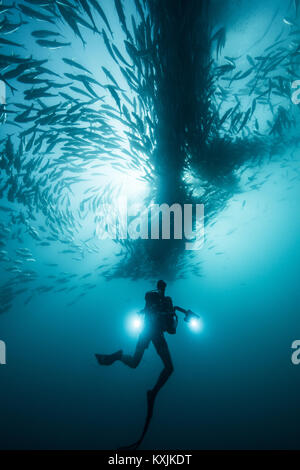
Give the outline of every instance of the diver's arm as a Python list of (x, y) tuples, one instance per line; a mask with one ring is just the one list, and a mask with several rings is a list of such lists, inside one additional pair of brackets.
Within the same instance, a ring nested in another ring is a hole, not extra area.
[(176, 311), (176, 310), (182, 313), (187, 314), (188, 312), (188, 311), (178, 306), (174, 306), (174, 311)]
[(177, 310), (183, 313), (184, 313), (185, 317), (184, 320), (187, 322), (194, 318), (194, 319), (198, 319), (199, 317), (200, 316), (189, 309), (187, 310), (180, 308), (182, 307), (175, 306), (174, 309), (174, 311)]

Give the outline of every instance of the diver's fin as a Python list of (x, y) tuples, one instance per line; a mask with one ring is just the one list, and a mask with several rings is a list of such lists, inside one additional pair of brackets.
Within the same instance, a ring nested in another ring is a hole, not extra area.
[(117, 360), (121, 359), (122, 354), (122, 350), (120, 350), (115, 353), (107, 355), (105, 354), (95, 354), (96, 359), (100, 365), (110, 365), (114, 363)]
[(141, 444), (145, 436), (150, 424), (153, 415), (154, 403), (156, 396), (150, 389), (147, 393), (147, 414), (145, 422), (143, 431), (140, 437), (136, 442), (132, 444), (127, 446), (121, 447), (116, 450), (136, 450)]

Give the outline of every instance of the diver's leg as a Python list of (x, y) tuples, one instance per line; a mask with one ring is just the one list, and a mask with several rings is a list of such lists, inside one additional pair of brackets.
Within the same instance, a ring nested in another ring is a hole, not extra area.
[(108, 354), (94, 354), (97, 360), (100, 365), (111, 365), (118, 360), (122, 362), (132, 368), (136, 368), (140, 362), (143, 356), (145, 350), (148, 346), (150, 341), (151, 340), (141, 335), (138, 340), (136, 347), (135, 353), (132, 355), (125, 355), (121, 349), (115, 353), (107, 355)]
[(123, 449), (123, 450), (134, 449), (138, 448), (142, 442), (146, 434), (151, 422), (153, 414), (154, 408), (155, 398), (157, 394), (161, 388), (166, 382), (173, 371), (173, 366), (172, 361), (166, 340), (165, 339), (163, 333), (158, 333), (151, 339), (154, 345), (157, 352), (162, 360), (164, 364), (164, 368), (160, 375), (156, 384), (153, 389), (147, 392), (147, 413), (146, 418), (141, 436), (134, 444)]
[(154, 399), (159, 391), (167, 381), (172, 373), (174, 369), (168, 345), (165, 338), (163, 333), (152, 340), (154, 346), (164, 365), (164, 368), (161, 373), (153, 389), (149, 391), (148, 395), (149, 399)]
[(148, 347), (150, 341), (148, 341), (142, 336), (141, 335), (137, 343), (135, 351), (133, 355), (128, 355), (122, 354), (120, 361), (124, 363), (126, 365), (132, 368), (136, 368), (139, 364), (142, 358), (146, 348)]
[(153, 415), (154, 405), (155, 399), (159, 391), (169, 378), (173, 371), (173, 366), (172, 361), (166, 340), (165, 339), (163, 333), (161, 333), (152, 338), (152, 341), (157, 352), (162, 360), (164, 364), (164, 368), (159, 377), (153, 389), (147, 392), (147, 414), (145, 423), (143, 431), (140, 438), (135, 444), (135, 449), (141, 444), (148, 429)]

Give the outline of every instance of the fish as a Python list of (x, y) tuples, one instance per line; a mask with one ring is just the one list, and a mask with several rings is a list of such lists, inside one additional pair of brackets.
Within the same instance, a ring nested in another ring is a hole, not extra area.
[(111, 29), (110, 25), (106, 16), (98, 1), (99, 0), (89, 0), (89, 2), (92, 6), (98, 13), (104, 22), (110, 33), (113, 38), (113, 33)]
[(244, 118), (240, 127), (239, 132), (242, 130), (248, 121), (250, 116), (250, 114), (252, 110), (251, 106), (244, 115)]
[(2, 5), (1, 3), (0, 8), (0, 14), (3, 14), (8, 12), (12, 9), (14, 9), (16, 5), (15, 2), (11, 5)]
[[(128, 67), (131, 67), (129, 63), (124, 58), (115, 44), (112, 44), (112, 48), (110, 47), (111, 54), (115, 61), (116, 61), (115, 55), (120, 59), (122, 63)], [(128, 70), (127, 71), (128, 73)]]
[(28, 24), (28, 22), (22, 20), (21, 16), (20, 18), (20, 22), (18, 23), (10, 23), (6, 17), (3, 18), (5, 19), (1, 22), (0, 23), (0, 33), (3, 34), (11, 34), (15, 32), (23, 25)]
[(27, 100), (36, 100), (37, 98), (48, 97), (55, 97), (55, 95), (50, 93), (49, 92), (50, 86), (48, 85), (44, 87), (33, 88), (29, 90), (25, 90), (24, 95), (24, 99)]
[(212, 36), (211, 41), (212, 42), (216, 41), (217, 43), (216, 51), (217, 59), (220, 54), (221, 50), (224, 48), (226, 41), (226, 29), (223, 27), (222, 27)]
[(5, 77), (5, 76), (0, 74), (0, 81), (4, 82), (9, 88), (14, 95), (15, 90), (16, 91), (18, 90), (10, 84)]
[(127, 39), (133, 43), (133, 39), (127, 27), (126, 20), (121, 0), (114, 0), (115, 6), (119, 19), (121, 26), (123, 30), (126, 35)]
[(13, 41), (8, 40), (2, 37), (0, 37), (0, 44), (2, 44), (12, 46), (18, 47), (25, 48), (25, 46), (21, 44), (17, 43)]
[(110, 80), (115, 84), (117, 88), (119, 88), (118, 84), (111, 73), (106, 67), (102, 66), (102, 69), (109, 80)]
[(14, 210), (14, 209), (4, 206), (0, 205), (0, 210), (6, 212), (10, 212)]
[(54, 2), (51, 0), (25, 0), (26, 2), (31, 4), (35, 6), (43, 7), (47, 7), (52, 5), (50, 4)]
[[(2, 247), (10, 246), (6, 238), (20, 244), (28, 241), (38, 249), (34, 254), (2, 254), (4, 266), (9, 268), (15, 291), (17, 282), (28, 282), (35, 295), (55, 290), (68, 293), (74, 288), (75, 278), (82, 289), (93, 289), (95, 284), (79, 283), (79, 275), (74, 278), (60, 273), (45, 280), (38, 280), (40, 272), (32, 273), (22, 267), (34, 259), (37, 272), (41, 262), (37, 253), (47, 253), (52, 246), (57, 254), (58, 262), (47, 268), (47, 274), (59, 271), (60, 257), (70, 253), (69, 262), (79, 262), (86, 257), (99, 253), (99, 247), (88, 235), (83, 239), (82, 234), (88, 226), (89, 217), (94, 218), (101, 203), (115, 199), (119, 192), (108, 179), (127, 172), (137, 171), (136, 181), (155, 182), (160, 162), (154, 156), (164, 129), (160, 115), (168, 115), (169, 139), (181, 148), (186, 167), (193, 162), (195, 175), (201, 166), (204, 175), (209, 167), (210, 172), (202, 188), (204, 202), (209, 199), (210, 221), (217, 217), (218, 210), (227, 200), (222, 191), (222, 178), (216, 183), (215, 168), (231, 174), (231, 155), (236, 156), (235, 171), (237, 176), (240, 162), (247, 166), (248, 154), (261, 145), (263, 154), (266, 138), (260, 117), (264, 108), (270, 115), (268, 132), (279, 133), (291, 126), (291, 117), (278, 107), (276, 100), (282, 104), (288, 91), (288, 85), (296, 67), (293, 61), (297, 56), (297, 37), (289, 34), (295, 28), (288, 28), (287, 43), (290, 49), (284, 49), (281, 36), (258, 57), (247, 56), (237, 57), (221, 56), (226, 40), (226, 30), (222, 28), (208, 36), (209, 54), (194, 89), (178, 57), (174, 56), (174, 63), (168, 63), (167, 51), (163, 42), (155, 42), (155, 35), (161, 40), (153, 11), (150, 15), (143, 1), (134, 0), (136, 10), (131, 17), (121, 0), (115, 1), (116, 17), (123, 30), (115, 42), (112, 30), (99, 1), (81, 0), (76, 3), (66, 0), (55, 2), (44, 0), (27, 0), (18, 4), (28, 4), (32, 11), (28, 15), (19, 8), (22, 14), (34, 19), (29, 27), (20, 26), (25, 38), (31, 35), (42, 57), (49, 57), (43, 62), (35, 60), (24, 51), (6, 52), (0, 58), (1, 74), (8, 83), (18, 88), (18, 93), (1, 108), (1, 114), (7, 112), (8, 121), (21, 125), (21, 129), (14, 127), (12, 141), (21, 140), (19, 150), (11, 151), (6, 140), (0, 143), (4, 156), (1, 160), (1, 190), (4, 202), (18, 209), (2, 211), (3, 219), (10, 219), (9, 234), (0, 229)], [(71, 50), (69, 40), (78, 38), (86, 45), (82, 27), (97, 35), (97, 41), (108, 50), (107, 59), (93, 70), (80, 55), (81, 44), (74, 43)], [(172, 85), (164, 82), (166, 70), (174, 77), (180, 70), (177, 93), (179, 105), (192, 113), (182, 113), (178, 130), (175, 125), (177, 111), (167, 92), (172, 90)], [(50, 29), (36, 29), (36, 13), (48, 16), (53, 22)], [(185, 32), (190, 19), (183, 16), (180, 20), (180, 44), (187, 46)], [(207, 150), (207, 162), (193, 157), (200, 155), (198, 141), (204, 141), (209, 136)], [(66, 46), (62, 54), (48, 54), (43, 48), (60, 45)], [(0, 24), (0, 30), (10, 30), (14, 27), (8, 14)], [(203, 92), (204, 104), (199, 117), (196, 111), (197, 101)], [(220, 160), (223, 148), (228, 154), (227, 164)], [(59, 20), (63, 26), (63, 35), (56, 31)], [(249, 180), (248, 189), (251, 185), (259, 190), (259, 183)], [(201, 54), (194, 54), (196, 65), (201, 63)], [(16, 45), (3, 43), (8, 51)], [(159, 61), (161, 51), (166, 54), (163, 61)], [(191, 122), (184, 123), (185, 116), (191, 116)], [(170, 20), (177, 21), (169, 10)], [(161, 100), (162, 89), (167, 91)], [(14, 263), (14, 258), (18, 258), (21, 263)], [(194, 45), (190, 42), (188, 47), (193, 50)], [(105, 77), (103, 83), (97, 74)], [(197, 129), (198, 138), (192, 138)], [(19, 207), (22, 214), (18, 220)], [(176, 49), (177, 44), (168, 44)]]
[(107, 86), (107, 87), (109, 91), (117, 105), (121, 112), (121, 106), (120, 102), (121, 104), (120, 98), (114, 87), (110, 85)]
[(91, 21), (93, 25), (94, 30), (95, 32), (99, 32), (96, 26), (91, 10), (87, 1), (88, 0), (79, 0), (79, 2), (82, 8), (87, 14)]
[(60, 33), (48, 30), (38, 30), (31, 32), (31, 35), (36, 38), (43, 39), (53, 36), (61, 36), (61, 34)]
[(83, 38), (76, 22), (75, 18), (74, 18), (72, 9), (65, 6), (59, 3), (56, 5), (65, 21), (71, 28), (76, 36), (80, 38), (85, 47), (86, 43)]
[(46, 80), (37, 78), (40, 74), (35, 72), (31, 73), (26, 73), (19, 76), (18, 76), (17, 80), (22, 83), (31, 84), (40, 84), (46, 82), (44, 81)]
[(87, 69), (87, 68), (83, 66), (79, 63), (73, 60), (73, 59), (64, 58), (61, 60), (67, 64), (73, 67), (77, 68), (90, 74), (92, 73)]
[(106, 47), (110, 55), (113, 59), (114, 61), (118, 63), (117, 59), (116, 58), (112, 49), (113, 45), (111, 48), (110, 42), (106, 34), (104, 29), (103, 28), (101, 32), (104, 40), (104, 42)]
[(51, 49), (56, 49), (61, 48), (66, 46), (70, 46), (71, 44), (70, 42), (66, 43), (60, 42), (56, 40), (48, 40), (40, 39), (36, 41), (40, 46), (45, 47)]
[(39, 11), (32, 9), (32, 8), (22, 4), (18, 3), (18, 7), (22, 12), (24, 14), (29, 17), (33, 19), (37, 19), (37, 20), (49, 22), (53, 24), (55, 24), (54, 18), (51, 16), (44, 14)]

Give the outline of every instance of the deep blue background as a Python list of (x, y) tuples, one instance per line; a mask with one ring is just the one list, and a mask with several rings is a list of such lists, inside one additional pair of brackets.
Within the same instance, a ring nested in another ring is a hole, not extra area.
[[(158, 397), (153, 420), (142, 448), (165, 449), (299, 448), (300, 409), (299, 404), (300, 367), (291, 364), (291, 343), (300, 338), (299, 319), (299, 236), (300, 232), (299, 209), (299, 154), (291, 156), (288, 147), (280, 159), (288, 159), (283, 168), (279, 159), (260, 168), (262, 176), (270, 175), (263, 187), (235, 197), (213, 227), (207, 228), (204, 248), (197, 255), (203, 263), (201, 278), (190, 275), (187, 279), (169, 283), (168, 292), (174, 303), (201, 313), (205, 326), (201, 333), (193, 333), (181, 319), (176, 337), (167, 337), (176, 371)], [(103, 245), (103, 251), (70, 268), (69, 258), (57, 255), (58, 248), (54, 244), (46, 253), (34, 253), (49, 262), (59, 259), (59, 271), (92, 272), (89, 282), (96, 281), (98, 286), (73, 306), (65, 305), (72, 300), (61, 293), (36, 296), (30, 304), (24, 307), (23, 297), (16, 299), (13, 310), (0, 316), (0, 338), (7, 343), (7, 366), (0, 366), (0, 449), (111, 449), (134, 441), (141, 431), (145, 415), (146, 393), (156, 379), (162, 365), (151, 345), (137, 371), (131, 370), (119, 363), (110, 368), (100, 368), (93, 357), (95, 352), (112, 352), (120, 347), (133, 352), (136, 339), (127, 328), (127, 319), (131, 312), (144, 306), (144, 293), (155, 286), (151, 282), (123, 280), (106, 281), (94, 271), (107, 251), (111, 254), (112, 246)], [(246, 50), (263, 34), (275, 9), (274, 2), (254, 2), (250, 9), (247, 2), (232, 2), (228, 11), (220, 11), (220, 21), (227, 17), (231, 33), (228, 39), (233, 55)], [(78, 42), (74, 43), (74, 57), (79, 58), (85, 54)], [(95, 52), (86, 55), (86, 66), (91, 67), (95, 59)], [(282, 18), (275, 26), (274, 37), (282, 25)], [(28, 248), (35, 249), (28, 240)], [(284, 2), (275, 3), (284, 8)]]

